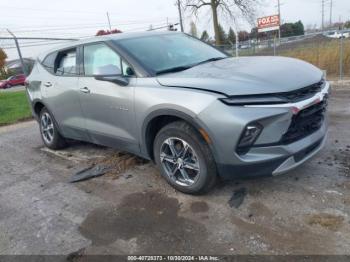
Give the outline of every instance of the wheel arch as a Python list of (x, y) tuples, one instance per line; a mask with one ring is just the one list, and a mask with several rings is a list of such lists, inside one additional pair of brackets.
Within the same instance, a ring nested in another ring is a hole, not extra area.
[(45, 107), (48, 110), (52, 117), (55, 122), (56, 125), (60, 133), (62, 131), (59, 124), (56, 120), (54, 116), (54, 115), (50, 109), (47, 105), (47, 104), (43, 102), (43, 101), (39, 99), (34, 99), (32, 103), (32, 108), (33, 114), (36, 120), (39, 121), (41, 109)]
[(33, 113), (35, 118), (38, 119), (39, 119), (40, 111), (41, 113), (42, 108), (46, 107), (47, 109), (47, 107), (42, 101), (38, 99), (39, 100), (34, 100), (32, 104), (33, 104)]
[(161, 128), (170, 123), (176, 121), (184, 121), (193, 126), (207, 143), (211, 149), (214, 159), (216, 159), (215, 149), (211, 138), (206, 128), (196, 119), (190, 115), (186, 113), (173, 109), (161, 109), (153, 112), (148, 115), (145, 119), (142, 126), (142, 130), (141, 151), (143, 155), (152, 160), (154, 160), (153, 153), (153, 146), (154, 140), (157, 134)]

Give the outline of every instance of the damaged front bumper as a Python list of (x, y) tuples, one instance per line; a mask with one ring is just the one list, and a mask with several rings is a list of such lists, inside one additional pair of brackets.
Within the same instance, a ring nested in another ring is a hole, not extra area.
[[(213, 128), (208, 127), (209, 132), (213, 141), (214, 153), (214, 157), (217, 163), (218, 172), (222, 177), (230, 179), (239, 176), (281, 175), (287, 172), (302, 164), (320, 151), (324, 145), (326, 140), (328, 127), (328, 119), (324, 112), (324, 118), (316, 128), (303, 136), (294, 137), (289, 135), (295, 116), (305, 113), (322, 104), (322, 110), (325, 110), (330, 89), (329, 83), (326, 83), (323, 89), (310, 98), (294, 103), (283, 104), (231, 107), (227, 107), (225, 113), (218, 116), (215, 120)], [(264, 127), (264, 129), (255, 143), (248, 151), (243, 154), (237, 153), (237, 145), (240, 139), (240, 135), (247, 125), (253, 122), (260, 122)], [(206, 115), (207, 112), (203, 112), (200, 116), (205, 120), (212, 115)], [(218, 103), (216, 106), (222, 113), (223, 111)], [(311, 114), (310, 119), (312, 120), (314, 116)], [(218, 130), (217, 126), (223, 127)], [(207, 124), (209, 121), (202, 121)]]

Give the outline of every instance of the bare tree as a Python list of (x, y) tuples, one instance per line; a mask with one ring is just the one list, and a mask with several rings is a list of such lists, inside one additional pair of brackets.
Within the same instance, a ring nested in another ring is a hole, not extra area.
[(218, 45), (222, 44), (220, 37), (218, 15), (219, 11), (226, 15), (231, 19), (235, 20), (237, 15), (242, 15), (250, 20), (253, 17), (256, 5), (262, 0), (186, 0), (186, 7), (190, 9), (193, 14), (198, 15), (198, 10), (204, 7), (210, 7), (212, 11), (212, 16), (215, 35), (216, 44)]

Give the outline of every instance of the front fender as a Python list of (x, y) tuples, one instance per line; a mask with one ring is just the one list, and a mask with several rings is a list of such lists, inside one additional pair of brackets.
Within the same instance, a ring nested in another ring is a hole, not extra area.
[[(211, 143), (208, 144), (213, 154), (214, 159), (216, 160), (216, 153), (215, 144), (209, 131), (207, 127), (191, 112), (187, 112), (181, 111), (174, 109), (158, 109), (148, 114), (144, 121), (142, 125), (141, 132), (142, 133), (140, 146), (142, 155), (143, 155), (149, 159), (153, 158), (149, 151), (148, 137), (151, 126), (153, 120), (161, 116), (171, 116), (176, 117), (185, 121), (193, 126), (197, 131), (202, 130), (209, 135)], [(189, 110), (184, 110), (187, 111)]]

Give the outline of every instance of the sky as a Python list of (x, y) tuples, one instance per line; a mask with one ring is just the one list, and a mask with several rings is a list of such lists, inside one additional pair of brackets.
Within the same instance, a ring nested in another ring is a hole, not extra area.
[[(86, 0), (62, 0), (58, 1), (48, 0), (0, 0), (0, 37), (10, 36), (5, 29), (10, 30), (18, 36), (39, 37), (79, 38), (92, 36), (100, 29), (108, 29), (107, 11), (113, 28), (117, 28), (125, 32), (146, 31), (152, 24), (153, 28), (162, 27), (169, 23), (178, 23), (178, 11), (174, 0), (100, 0), (96, 1)], [(321, 26), (321, 0), (281, 0), (281, 16), (283, 22), (294, 22), (300, 20), (307, 26)], [(189, 32), (189, 25), (192, 20), (196, 23), (200, 33), (204, 30), (208, 31), (211, 36), (213, 34), (210, 9), (205, 7), (196, 18), (187, 11), (184, 15), (185, 32)], [(43, 50), (54, 47), (53, 42), (32, 40), (19, 42), (23, 46), (22, 51), (24, 57), (34, 57)], [(333, 21), (350, 20), (350, 0), (333, 0)], [(256, 7), (258, 16), (277, 14), (277, 0), (261, 0), (265, 2)], [(239, 16), (235, 24), (228, 19), (221, 16), (220, 23), (228, 30), (229, 26), (236, 26), (238, 30), (250, 30), (251, 25)], [(10, 60), (18, 57), (12, 40), (0, 40), (0, 46), (5, 50)], [(330, 20), (330, 0), (325, 0), (325, 23)]]

